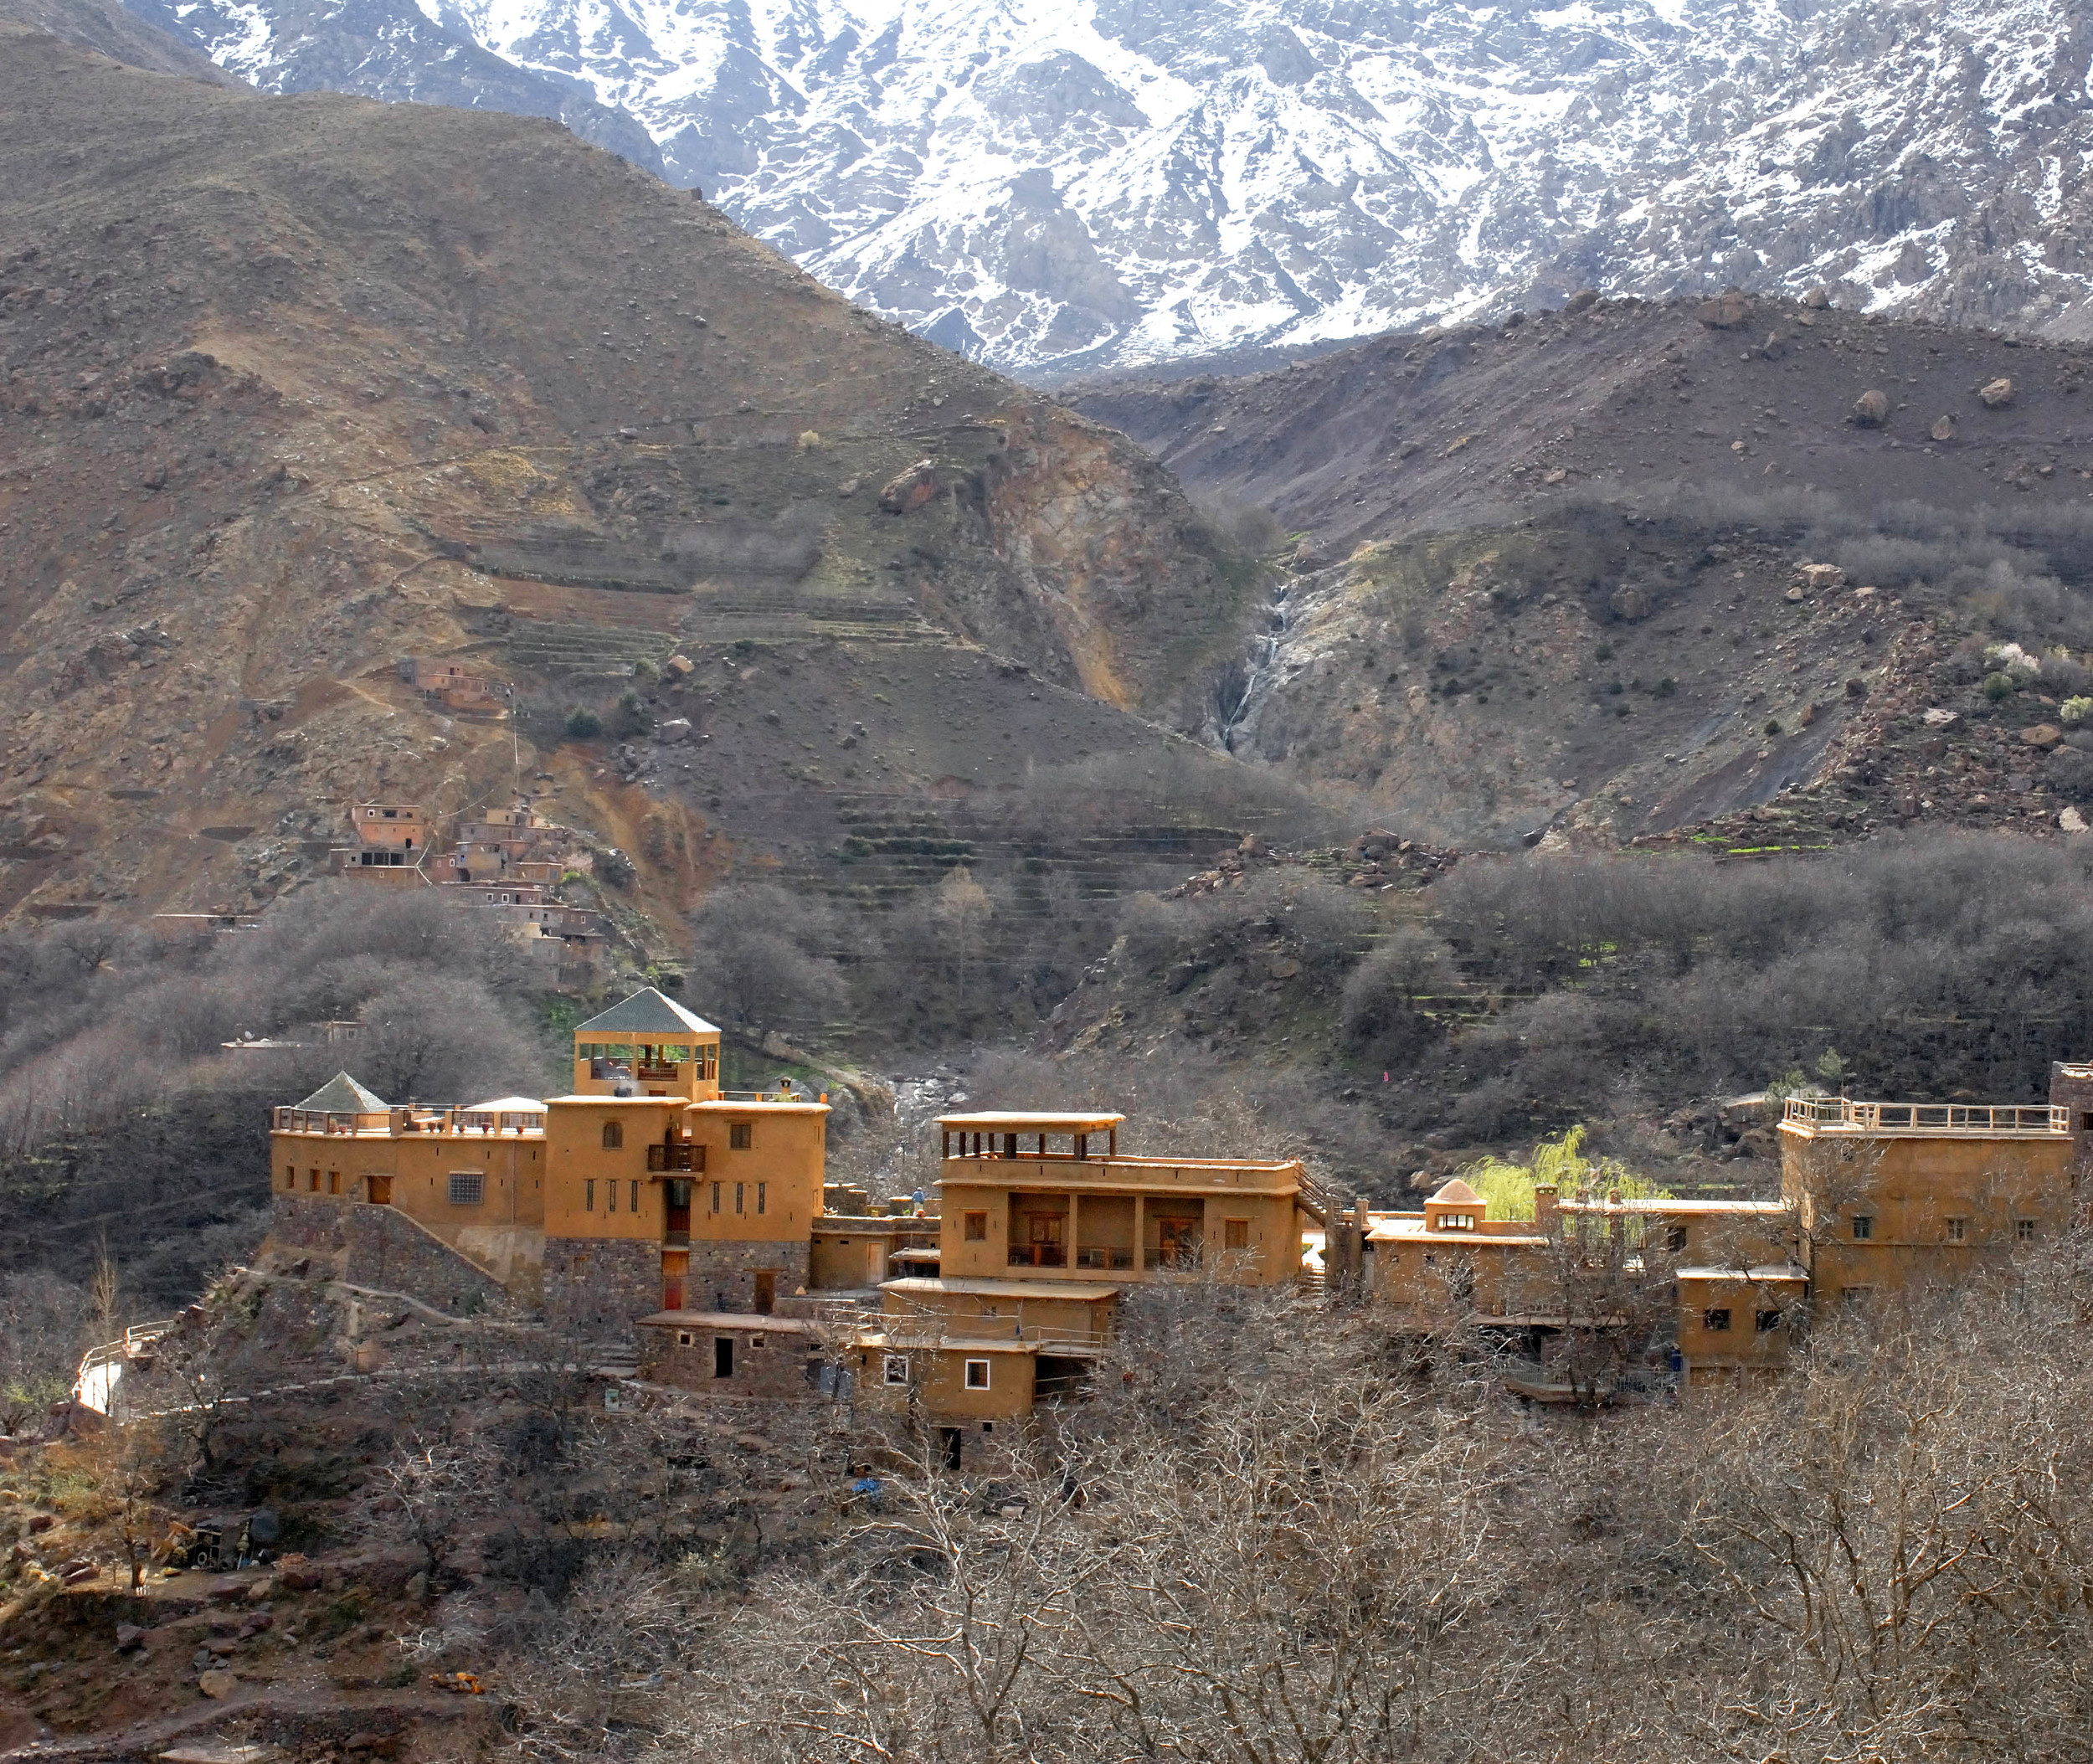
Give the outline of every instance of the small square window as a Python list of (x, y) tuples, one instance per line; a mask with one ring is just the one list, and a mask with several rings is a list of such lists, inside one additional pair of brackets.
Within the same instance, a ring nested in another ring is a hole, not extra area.
[(968, 1242), (985, 1242), (987, 1236), (987, 1215), (985, 1211), (970, 1211), (964, 1215), (964, 1239)]
[(1856, 1241), (1868, 1241), (1872, 1239), (1874, 1221), (1871, 1216), (1855, 1215), (1851, 1221), (1853, 1239)]
[(1686, 1251), (1689, 1242), (1689, 1232), (1687, 1228), (1682, 1226), (1671, 1226), (1667, 1232), (1667, 1246), (1669, 1252), (1676, 1255)]
[(1247, 1219), (1226, 1219), (1224, 1222), (1224, 1248), (1229, 1250), (1244, 1250), (1248, 1247), (1249, 1222)]
[(753, 1123), (731, 1123), (729, 1129), (729, 1145), (731, 1149), (750, 1149), (753, 1144)]
[(1966, 1240), (1967, 1221), (1962, 1217), (1950, 1217), (1945, 1222), (1945, 1233), (1946, 1241), (1952, 1242), (1961, 1242)]
[(761, 1350), (766, 1346), (766, 1336), (760, 1333), (751, 1335), (748, 1340), (748, 1346), (752, 1350)]
[(693, 1344), (693, 1334), (689, 1331), (678, 1331), (676, 1337), (676, 1342), (679, 1346), (687, 1347)]
[(1731, 1327), (1731, 1310), (1727, 1308), (1718, 1307), (1706, 1309), (1704, 1314), (1704, 1328), (1710, 1332), (1727, 1332)]
[(964, 1363), (964, 1386), (969, 1390), (985, 1390), (990, 1388), (990, 1362), (985, 1359), (969, 1359)]
[(1782, 1325), (1782, 1314), (1779, 1309), (1760, 1309), (1756, 1314), (1756, 1326), (1757, 1333), (1765, 1334), (1777, 1329)]
[(2016, 1240), (2022, 1242), (2029, 1242), (2034, 1241), (2036, 1237), (2036, 1222), (2034, 1219), (2023, 1219), (2016, 1221)]
[(485, 1176), (479, 1171), (453, 1171), (449, 1174), (448, 1198), (451, 1205), (476, 1206), (482, 1203)]
[(908, 1358), (903, 1355), (887, 1355), (883, 1357), (883, 1381), (889, 1386), (905, 1386), (909, 1382)]

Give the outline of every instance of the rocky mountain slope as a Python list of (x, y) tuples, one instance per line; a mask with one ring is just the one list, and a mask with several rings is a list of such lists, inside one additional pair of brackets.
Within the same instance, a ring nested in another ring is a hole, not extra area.
[[(348, 801), (377, 794), (452, 811), (522, 789), (639, 861), (636, 905), (671, 926), (707, 878), (835, 848), (842, 810), (956, 800), (1021, 779), (1031, 763), (1175, 753), (1162, 730), (1193, 681), (1237, 648), (1250, 573), (1203, 529), (1166, 476), (1128, 441), (850, 306), (743, 234), (716, 210), (543, 121), (322, 95), (276, 99), (119, 67), (42, 34), (0, 29), (0, 916), (255, 904), (322, 868)], [(517, 687), (516, 724), (444, 715), (398, 677), (400, 656), (446, 654)], [(636, 714), (669, 740), (568, 740), (564, 714), (637, 686), (662, 702)], [(680, 648), (697, 664), (684, 687), (645, 678)]]
[(147, 23), (114, 0), (0, 0), (0, 19), (49, 33), (78, 47), (96, 51), (128, 65), (148, 70), (181, 75), (218, 85), (237, 86), (244, 82), (220, 69), (198, 49)]
[[(1268, 507), (1300, 540), (1265, 644), (1211, 705), (1213, 739), (1345, 789), (1406, 835), (1503, 843), (1555, 828), (1634, 838), (1769, 807), (1801, 785), (1825, 786), (1810, 838), (1929, 815), (2044, 827), (2074, 805), (2093, 814), (2093, 783), (2062, 705), (2082, 689), (2093, 630), (2093, 478), (2086, 386), (2093, 352), (1779, 300), (1666, 303), (1587, 300), (1520, 324), (1399, 335), (1259, 376), (1090, 382), (1074, 402), (1149, 445), (1196, 493)], [(2022, 642), (2026, 666), (1985, 661), (1988, 642)], [(1740, 846), (1772, 841), (1761, 821), (1738, 829)]]
[(321, 9), (301, 0), (135, 0), (140, 10), (270, 90), (328, 88), (562, 116), (581, 133), (713, 196), (738, 220), (851, 296), (1005, 368), (1035, 374), (1377, 331), (1549, 304), (1585, 285), (1656, 296), (1737, 284), (1796, 294), (1820, 281), (1880, 309), (2076, 332), (2087, 285), (2085, 162), (2093, 20), (2081, 0), (1980, 0), (1792, 7), (1761, 0), (1614, 0), (1550, 10), (1475, 4), (1154, 4), (1152, 0), (1006, 0), (987, 8), (936, 0), (771, 0), (697, 8), (634, 0), (581, 7), (570, 0), (367, 0)]

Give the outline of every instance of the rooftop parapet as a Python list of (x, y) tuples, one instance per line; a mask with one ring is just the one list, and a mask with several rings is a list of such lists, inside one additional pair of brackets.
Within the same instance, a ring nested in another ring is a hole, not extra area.
[(1803, 1138), (1889, 1136), (1994, 1138), (2069, 1138), (2070, 1132), (2070, 1110), (2052, 1105), (1990, 1105), (1869, 1102), (1847, 1098), (1790, 1098), (1786, 1102), (1781, 1130)]

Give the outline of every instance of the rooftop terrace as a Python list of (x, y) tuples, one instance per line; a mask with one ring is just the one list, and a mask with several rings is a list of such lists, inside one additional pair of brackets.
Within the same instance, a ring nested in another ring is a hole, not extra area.
[(1900, 1135), (1923, 1137), (2013, 1138), (2069, 1137), (2070, 1110), (2049, 1105), (1991, 1105), (1870, 1102), (1840, 1098), (1789, 1098), (1785, 1103), (1781, 1130), (1802, 1137)]

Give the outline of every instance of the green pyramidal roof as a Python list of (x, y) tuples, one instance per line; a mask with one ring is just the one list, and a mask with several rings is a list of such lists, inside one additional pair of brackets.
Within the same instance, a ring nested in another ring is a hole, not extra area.
[(335, 1113), (383, 1113), (389, 1106), (343, 1070), (296, 1107), (304, 1111)]
[(580, 1026), (574, 1031), (578, 1037), (615, 1035), (638, 1036), (651, 1033), (718, 1035), (719, 1030), (651, 987), (645, 988)]

